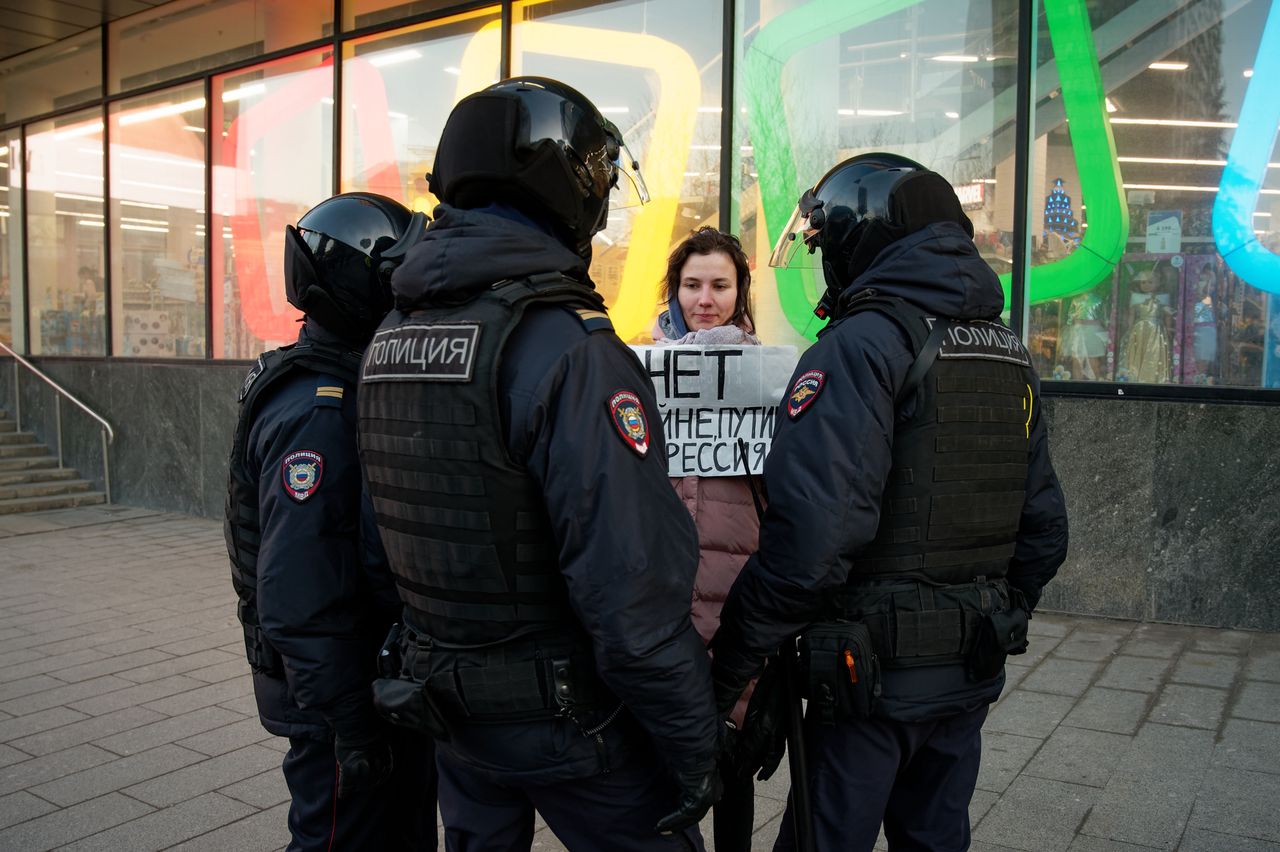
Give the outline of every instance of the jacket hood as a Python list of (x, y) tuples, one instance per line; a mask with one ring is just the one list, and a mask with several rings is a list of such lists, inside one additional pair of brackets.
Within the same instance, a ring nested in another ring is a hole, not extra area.
[(403, 264), (394, 272), (391, 283), (396, 307), (405, 310), (432, 304), (458, 304), (469, 300), (482, 290), (503, 279), (553, 272), (560, 272), (593, 288), (585, 261), (553, 237), (518, 221), (498, 215), (439, 205), (423, 239), (409, 251)]
[(946, 222), (930, 225), (888, 246), (875, 259), (872, 264), (842, 295), (842, 300), (873, 287), (878, 293), (899, 297), (935, 315), (958, 319), (980, 319), (998, 317), (1004, 307), (1004, 294), (997, 275), (980, 256), (975, 245), (959, 225)]

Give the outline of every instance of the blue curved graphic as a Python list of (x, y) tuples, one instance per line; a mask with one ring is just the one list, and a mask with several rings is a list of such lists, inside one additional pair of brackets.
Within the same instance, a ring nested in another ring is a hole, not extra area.
[(1212, 224), (1215, 242), (1227, 265), (1251, 286), (1280, 295), (1280, 257), (1259, 242), (1253, 228), (1253, 219), (1280, 123), (1280, 99), (1273, 88), (1280, 79), (1280, 3), (1274, 3), (1269, 13), (1253, 68), (1253, 75), (1248, 86), (1213, 209)]

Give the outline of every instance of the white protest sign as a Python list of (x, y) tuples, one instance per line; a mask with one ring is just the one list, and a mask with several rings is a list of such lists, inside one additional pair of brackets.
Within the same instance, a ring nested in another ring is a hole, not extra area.
[[(653, 381), (665, 442), (669, 476), (724, 476), (761, 473), (776, 425), (777, 409), (798, 359), (794, 346), (632, 346)], [(738, 439), (747, 441), (749, 469), (744, 470)]]

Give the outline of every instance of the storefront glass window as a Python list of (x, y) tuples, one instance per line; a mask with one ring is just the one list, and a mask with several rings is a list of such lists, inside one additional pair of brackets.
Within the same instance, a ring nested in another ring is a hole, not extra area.
[[(460, 88), (464, 57), (489, 69), (498, 67), (500, 42), (477, 34), (494, 30), (500, 25), (500, 12), (495, 6), (344, 44), (343, 74), (342, 189), (378, 192), (429, 214), (438, 201), (428, 192), (425, 174), (431, 170), (438, 140), (454, 103), (469, 92)], [(424, 98), (423, 91), (434, 93)]]
[(30, 278), (31, 353), (35, 354), (105, 355), (105, 296), (103, 174), (103, 125), (101, 109), (95, 109), (28, 125), (27, 192), (28, 263)]
[[(611, 317), (620, 337), (628, 341), (647, 341), (658, 309), (659, 289), (671, 247), (701, 225), (719, 225), (722, 13), (720, 3), (690, 3), (685, 0), (647, 0), (593, 5), (555, 0), (532, 0), (514, 4), (512, 73), (552, 77), (572, 85), (593, 101), (618, 126), (638, 161), (652, 201), (641, 208), (629, 186), (622, 186), (605, 230), (595, 240), (591, 275), (610, 305)], [(478, 89), (497, 76), (497, 66), (477, 61), (462, 68), (463, 88)], [(484, 35), (495, 43), (500, 35), (496, 27)]]
[(18, 350), (23, 352), (22, 259), (22, 231), (21, 184), (23, 176), (20, 133), (14, 130), (0, 133), (0, 340)]
[(94, 28), (74, 37), (0, 61), (0, 125), (9, 124), (23, 119), (85, 104), (102, 97), (102, 71), (100, 30)]
[(110, 112), (110, 156), (113, 338), (116, 355), (144, 357), (203, 357), (205, 348), (205, 101), (202, 83), (112, 104)]
[(454, 0), (384, 0), (346, 0), (342, 3), (343, 17), (343, 29), (349, 31), (400, 20), (452, 7), (456, 7), (460, 4)]
[(822, 324), (811, 312), (825, 286), (818, 270), (770, 270), (768, 255), (803, 190), (814, 185), (831, 167), (854, 154), (887, 150), (919, 161), (951, 180), (976, 228), (975, 240), (984, 258), (1009, 286), (1013, 235), (1013, 171), (1018, 3), (1014, 0), (904, 0), (866, 5), (827, 0), (780, 2), (740, 0), (737, 13), (742, 41), (738, 63), (736, 151), (741, 155), (734, 191), (744, 246), (756, 261), (754, 292), (760, 336), (768, 342), (807, 345)]
[(296, 339), (299, 314), (286, 300), (283, 272), (284, 226), (296, 221), (310, 208), (333, 193), (333, 76), (330, 52), (314, 51), (212, 78), (213, 179), (213, 250), (210, 258), (214, 357), (254, 358), (262, 351)]
[(333, 0), (291, 0), (277, 3), (270, 0), (179, 0), (109, 23), (108, 40), (110, 55), (110, 93), (125, 92), (270, 53), (332, 36)]
[(1280, 156), (1274, 146), (1280, 107), (1273, 90), (1280, 76), (1280, 5), (1261, 0), (1159, 8), (1136, 2), (1110, 2), (1105, 13), (1082, 0), (1048, 3), (1040, 19), (1038, 84), (1031, 192), (1033, 249), (1028, 340), (1043, 376), (1060, 380), (1280, 387), (1280, 223)]

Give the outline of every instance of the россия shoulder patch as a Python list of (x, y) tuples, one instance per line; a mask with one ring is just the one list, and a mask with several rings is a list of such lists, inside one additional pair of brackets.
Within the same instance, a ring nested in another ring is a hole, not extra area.
[(788, 396), (787, 407), (789, 415), (793, 420), (806, 410), (817, 398), (825, 384), (825, 372), (820, 370), (809, 370), (797, 378)]

